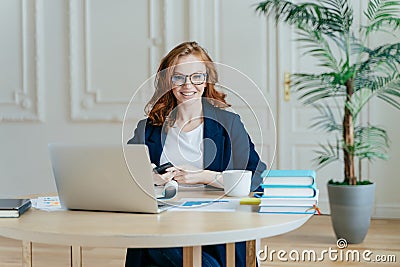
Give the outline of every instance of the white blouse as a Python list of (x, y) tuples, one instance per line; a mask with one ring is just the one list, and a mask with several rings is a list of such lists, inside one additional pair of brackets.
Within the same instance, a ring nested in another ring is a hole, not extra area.
[(188, 170), (202, 170), (203, 168), (203, 123), (201, 123), (198, 127), (188, 132), (183, 132), (182, 129), (176, 126), (169, 128), (163, 149), (160, 160), (160, 165), (165, 163), (170, 162), (175, 166), (179, 167), (183, 167)]

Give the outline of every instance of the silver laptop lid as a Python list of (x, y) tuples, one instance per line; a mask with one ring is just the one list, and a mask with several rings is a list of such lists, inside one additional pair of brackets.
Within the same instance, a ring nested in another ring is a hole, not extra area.
[(50, 144), (49, 149), (52, 166), (57, 188), (61, 203), (68, 209), (130, 212), (151, 213), (160, 213), (155, 196), (152, 174), (152, 170), (146, 145), (76, 145)]

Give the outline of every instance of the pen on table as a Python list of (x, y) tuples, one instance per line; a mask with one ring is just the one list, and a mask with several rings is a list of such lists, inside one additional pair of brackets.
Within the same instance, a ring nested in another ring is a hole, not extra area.
[(259, 205), (261, 203), (261, 199), (257, 198), (243, 198), (240, 200), (240, 204), (243, 205)]

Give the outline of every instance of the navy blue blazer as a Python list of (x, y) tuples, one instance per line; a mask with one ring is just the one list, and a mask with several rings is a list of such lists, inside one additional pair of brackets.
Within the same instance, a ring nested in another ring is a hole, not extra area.
[[(225, 170), (236, 169), (245, 169), (253, 172), (251, 188), (252, 191), (256, 190), (259, 186), (262, 180), (261, 173), (266, 169), (266, 165), (261, 161), (248, 134), (245, 129), (239, 115), (219, 108), (215, 107), (206, 101), (203, 101), (203, 114), (204, 118), (203, 145), (203, 157), (204, 169), (208, 170), (221, 172)], [(133, 138), (128, 141), (128, 144), (146, 144), (149, 150), (150, 159), (153, 164), (159, 165), (164, 142), (165, 144), (166, 134), (162, 126), (154, 126), (146, 118), (138, 122)]]

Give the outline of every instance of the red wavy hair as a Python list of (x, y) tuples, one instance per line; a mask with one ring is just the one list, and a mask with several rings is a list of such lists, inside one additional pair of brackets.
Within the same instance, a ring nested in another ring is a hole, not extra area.
[(185, 42), (180, 44), (173, 49), (162, 59), (155, 78), (155, 91), (152, 97), (145, 107), (145, 112), (153, 125), (158, 126), (162, 126), (167, 119), (169, 126), (172, 126), (175, 120), (171, 115), (171, 113), (177, 105), (177, 101), (171, 89), (172, 88), (171, 79), (174, 69), (173, 67), (177, 65), (179, 57), (193, 55), (197, 57), (205, 64), (207, 72), (207, 79), (205, 88), (202, 97), (205, 97), (209, 103), (222, 109), (231, 106), (225, 100), (226, 94), (215, 89), (214, 84), (218, 82), (218, 75), (216, 69), (212, 60), (206, 51), (195, 42)]

